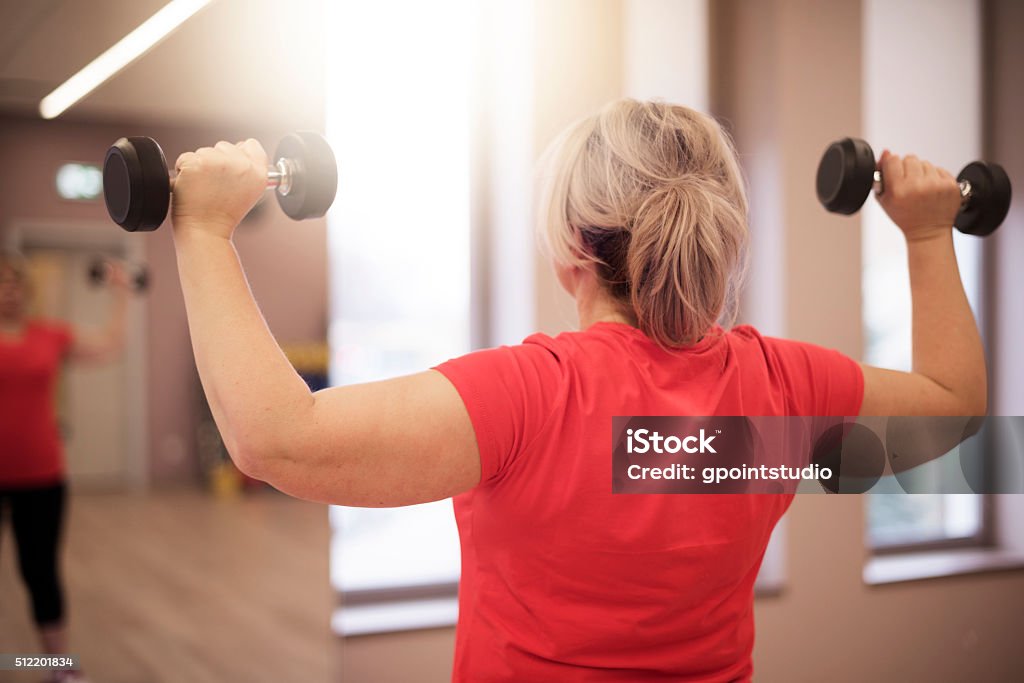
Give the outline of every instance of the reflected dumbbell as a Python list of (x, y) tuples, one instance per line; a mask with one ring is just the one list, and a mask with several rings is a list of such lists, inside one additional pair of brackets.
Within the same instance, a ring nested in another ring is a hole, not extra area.
[[(103, 164), (103, 191), (108, 212), (113, 220), (128, 232), (156, 230), (166, 218), (174, 182), (161, 147), (154, 139), (147, 137), (128, 137), (117, 140), (108, 150)], [(273, 164), (267, 170), (267, 188), (274, 188), (280, 205), (285, 214), (296, 220), (323, 216), (333, 203), (337, 188), (337, 166), (333, 151), (321, 135), (311, 132), (297, 132), (283, 138), (275, 151)]]
[[(149, 288), (150, 278), (148, 269), (145, 265), (124, 261), (119, 261), (127, 275), (133, 291), (138, 292), (144, 292)], [(89, 282), (95, 286), (106, 285), (110, 278), (111, 270), (110, 259), (97, 257), (90, 262), (87, 273)]]
[[(879, 195), (884, 191), (884, 179), (876, 167), (875, 155), (866, 141), (856, 138), (845, 138), (831, 144), (824, 153), (817, 169), (816, 190), (819, 201), (828, 211), (849, 215), (858, 211), (874, 187)], [(975, 160), (963, 168), (957, 177), (962, 197), (961, 207), (954, 221), (955, 227), (963, 233), (978, 236), (985, 236), (993, 232), (1006, 219), (1013, 190), (1008, 177), (1001, 165)]]

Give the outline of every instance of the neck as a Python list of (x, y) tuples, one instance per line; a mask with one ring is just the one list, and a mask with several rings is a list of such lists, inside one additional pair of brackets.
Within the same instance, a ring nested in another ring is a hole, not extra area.
[(0, 315), (0, 331), (7, 333), (15, 333), (19, 332), (24, 328), (25, 322), (23, 316), (4, 316)]
[(602, 290), (594, 292), (592, 296), (582, 296), (577, 299), (577, 311), (580, 329), (584, 330), (599, 322), (611, 322), (637, 326), (636, 318), (628, 313), (623, 305)]

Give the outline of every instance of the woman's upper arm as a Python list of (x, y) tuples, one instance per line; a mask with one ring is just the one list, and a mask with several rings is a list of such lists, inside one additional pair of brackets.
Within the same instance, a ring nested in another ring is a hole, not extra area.
[(62, 359), (76, 361), (90, 358), (88, 346), (89, 342), (86, 334), (76, 326), (60, 321), (48, 322), (51, 332), (54, 336), (55, 342), (59, 348)]
[(407, 505), (443, 499), (468, 490), (480, 482), (480, 462), (473, 426), (458, 391), (441, 373), (433, 370), (390, 380), (333, 388), (317, 392), (306, 424), (296, 425), (294, 439), (253, 473), (285, 492), (301, 498), (351, 506), (382, 507)]
[(966, 415), (964, 408), (955, 394), (933, 380), (919, 373), (892, 370), (861, 364), (864, 380), (864, 396), (860, 412), (862, 416)]
[(272, 453), (257, 464), (253, 474), (298, 497), (354, 506), (399, 506), (439, 500), (500, 479), (543, 430), (563, 394), (561, 367), (554, 351), (536, 342), (472, 352), (441, 364), (434, 370), (390, 380), (319, 391), (294, 431), (294, 439), (271, 446), (253, 444), (254, 450)]
[(864, 390), (863, 385), (863, 374), (858, 363), (847, 356), (835, 350), (812, 344), (790, 340), (765, 337), (763, 341), (769, 353), (771, 367), (780, 377), (788, 397), (787, 409), (793, 415), (816, 416), (853, 416), (861, 409)]

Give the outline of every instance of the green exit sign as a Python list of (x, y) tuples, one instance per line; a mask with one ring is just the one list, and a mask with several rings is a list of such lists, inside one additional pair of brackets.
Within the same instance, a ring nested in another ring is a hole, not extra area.
[(102, 173), (100, 168), (96, 165), (80, 163), (65, 163), (58, 168), (55, 179), (57, 193), (63, 199), (83, 201), (95, 200), (102, 195)]

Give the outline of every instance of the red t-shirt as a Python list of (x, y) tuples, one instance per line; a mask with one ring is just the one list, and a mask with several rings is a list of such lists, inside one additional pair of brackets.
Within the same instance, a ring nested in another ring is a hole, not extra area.
[(21, 338), (0, 337), (0, 487), (15, 487), (53, 484), (61, 480), (64, 473), (64, 461), (55, 408), (55, 393), (61, 365), (73, 342), (72, 332), (65, 324), (34, 321), (28, 324)]
[(478, 487), (454, 499), (463, 552), (453, 681), (732, 681), (749, 679), (754, 636), (753, 586), (771, 531), (793, 499), (791, 495), (615, 495), (610, 492), (612, 417), (618, 415), (858, 415), (864, 383), (859, 365), (841, 353), (812, 345), (763, 337), (751, 327), (714, 331), (694, 346), (671, 353), (660, 348), (635, 327), (615, 323), (599, 323), (582, 332), (531, 336), (520, 345), (475, 352), (436, 367), (456, 386), (472, 420), (480, 453), (482, 478)]

